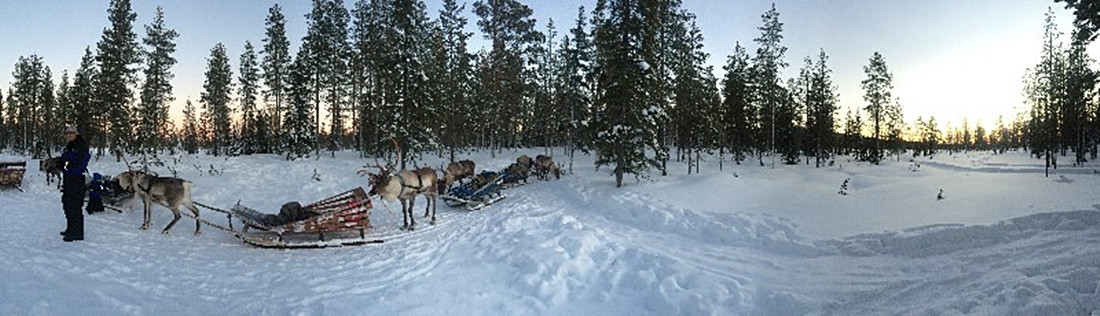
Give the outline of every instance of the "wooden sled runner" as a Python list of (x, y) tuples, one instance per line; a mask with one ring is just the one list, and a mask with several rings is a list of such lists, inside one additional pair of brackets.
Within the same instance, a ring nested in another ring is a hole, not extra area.
[(238, 204), (228, 212), (243, 223), (244, 227), (238, 231), (233, 231), (237, 238), (250, 245), (265, 248), (320, 248), (359, 245), (382, 242), (382, 240), (368, 239), (366, 233), (370, 228), (370, 212), (372, 205), (369, 197), (362, 188), (356, 188), (302, 207), (302, 213), (309, 217), (280, 224), (278, 216), (265, 214)]

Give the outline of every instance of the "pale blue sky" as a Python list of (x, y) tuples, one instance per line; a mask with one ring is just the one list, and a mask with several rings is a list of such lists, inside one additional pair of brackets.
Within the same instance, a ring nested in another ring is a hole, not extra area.
[[(907, 121), (934, 114), (939, 120), (959, 123), (964, 115), (989, 127), (1000, 113), (1009, 118), (1013, 107), (1021, 106), (1021, 78), (1026, 68), (1034, 65), (1038, 58), (1044, 12), (1051, 5), (1060, 16), (1061, 31), (1069, 33), (1071, 14), (1049, 0), (885, 1), (838, 0), (834, 1), (775, 1), (784, 24), (784, 45), (788, 47), (786, 76), (796, 75), (804, 57), (825, 48), (839, 88), (842, 107), (863, 106), (860, 82), (864, 76), (862, 68), (875, 50), (882, 53), (895, 77), (895, 95), (901, 98)], [(217, 42), (225, 43), (235, 66), (246, 39), (260, 47), (268, 7), (279, 1), (288, 20), (288, 35), (296, 47), (306, 28), (303, 15), (310, 10), (310, 1), (239, 0), (235, 1), (192, 0), (135, 1), (132, 7), (138, 15), (136, 29), (142, 37), (156, 6), (164, 6), (167, 24), (181, 34), (177, 42), (174, 90), (177, 100), (171, 112), (180, 113), (184, 99), (197, 101), (210, 48)], [(10, 85), (12, 68), (19, 55), (41, 54), (59, 81), (62, 70), (75, 71), (85, 46), (94, 46), (106, 24), (106, 1), (40, 0), (36, 1), (0, 0), (0, 88)], [(737, 41), (754, 52), (753, 38), (759, 36), (760, 15), (770, 7), (772, 1), (742, 0), (684, 0), (684, 7), (697, 15), (711, 63), (719, 69)], [(572, 26), (579, 4), (590, 10), (595, 0), (524, 0), (534, 10), (540, 29), (552, 17), (561, 34)], [(482, 45), (470, 1), (467, 5), (468, 26), (478, 39), (470, 44), (473, 51)], [(429, 15), (436, 16), (441, 1), (428, 0)], [(350, 9), (354, 1), (344, 0)]]

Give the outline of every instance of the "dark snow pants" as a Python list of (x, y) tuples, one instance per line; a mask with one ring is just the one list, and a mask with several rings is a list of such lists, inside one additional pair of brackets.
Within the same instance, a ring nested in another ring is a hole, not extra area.
[(62, 201), (67, 223), (66, 231), (70, 237), (84, 238), (84, 220), (82, 211), (86, 189), (85, 184), (85, 177), (82, 175), (65, 175), (63, 178), (62, 197)]

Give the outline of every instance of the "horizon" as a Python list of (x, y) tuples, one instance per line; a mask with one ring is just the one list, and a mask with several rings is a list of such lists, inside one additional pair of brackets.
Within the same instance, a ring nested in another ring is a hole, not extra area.
[[(1024, 110), (1022, 92), (1024, 71), (1038, 62), (1042, 33), (1043, 16), (1049, 6), (1058, 17), (1059, 31), (1065, 34), (1071, 30), (1072, 14), (1056, 2), (1016, 0), (1007, 3), (989, 0), (960, 3), (939, 0), (914, 3), (896, 1), (872, 3), (848, 0), (825, 3), (777, 1), (787, 53), (783, 59), (790, 65), (781, 72), (786, 79), (797, 75), (804, 56), (815, 56), (819, 49), (825, 49), (839, 96), (837, 119), (839, 128), (848, 109), (864, 107), (859, 81), (865, 77), (862, 67), (876, 50), (883, 54), (894, 77), (894, 95), (900, 99), (907, 124), (934, 116), (945, 133), (960, 127), (965, 119), (972, 130), (979, 124), (988, 130), (995, 128), (998, 116), (1003, 116), (1006, 124), (1013, 121), (1017, 112)], [(246, 40), (261, 47), (267, 9), (276, 3), (283, 7), (292, 54), (296, 50), (306, 29), (304, 14), (310, 10), (311, 3), (267, 0), (243, 2), (171, 1), (133, 2), (133, 11), (138, 15), (133, 27), (140, 40), (156, 6), (164, 7), (167, 26), (180, 33), (174, 57), (179, 61), (172, 69), (173, 96), (170, 111), (173, 122), (180, 122), (184, 103), (189, 100), (201, 107), (199, 100), (209, 50), (216, 42), (225, 44), (235, 78), (240, 55)], [(10, 88), (12, 68), (19, 56), (40, 55), (53, 72), (55, 83), (60, 81), (62, 71), (75, 72), (85, 46), (94, 47), (106, 25), (107, 1), (79, 2), (50, 0), (14, 5), (6, 22), (13, 27), (0, 28), (0, 36), (13, 44), (0, 51), (0, 87)], [(759, 35), (760, 15), (770, 8), (772, 1), (737, 1), (704, 0), (684, 2), (683, 7), (694, 14), (704, 37), (705, 50), (710, 54), (707, 62), (720, 80), (724, 73), (721, 68), (738, 41), (753, 55), (756, 45), (751, 41)], [(578, 5), (584, 5), (587, 19), (595, 1), (568, 0), (551, 2), (529, 1), (539, 31), (545, 31), (547, 21), (552, 18), (560, 38), (573, 25)], [(467, 31), (473, 33), (467, 49), (474, 53), (485, 45), (470, 2), (466, 2)], [(425, 1), (429, 18), (436, 19), (442, 1)], [(988, 10), (986, 15), (972, 13), (980, 9)], [(354, 1), (344, 2), (350, 9)]]

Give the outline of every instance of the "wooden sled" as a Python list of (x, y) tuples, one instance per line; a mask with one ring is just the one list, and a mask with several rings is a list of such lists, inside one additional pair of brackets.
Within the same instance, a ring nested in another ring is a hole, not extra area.
[(303, 210), (313, 214), (309, 218), (285, 223), (272, 223), (272, 216), (238, 204), (229, 212), (245, 225), (242, 229), (234, 232), (237, 238), (250, 245), (265, 248), (320, 248), (359, 245), (382, 242), (382, 240), (368, 239), (366, 233), (370, 228), (370, 212), (372, 205), (369, 197), (362, 188), (357, 188), (311, 204), (303, 206)]
[(0, 189), (7, 188), (15, 188), (22, 192), (23, 190), (21, 187), (23, 177), (26, 171), (26, 164), (25, 160), (20, 162), (0, 162)]

